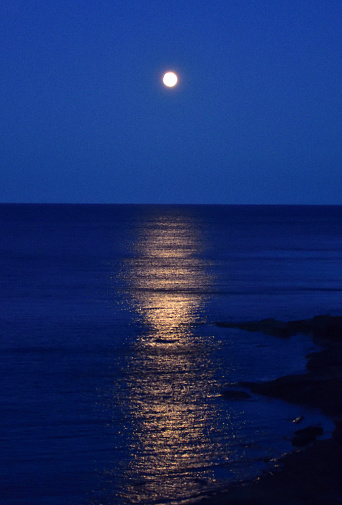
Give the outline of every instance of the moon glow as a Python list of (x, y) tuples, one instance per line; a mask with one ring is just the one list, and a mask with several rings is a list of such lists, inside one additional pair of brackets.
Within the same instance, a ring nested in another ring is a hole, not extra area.
[(177, 84), (178, 80), (178, 79), (177, 75), (173, 72), (166, 72), (163, 77), (163, 82), (165, 86), (169, 87), (173, 87)]

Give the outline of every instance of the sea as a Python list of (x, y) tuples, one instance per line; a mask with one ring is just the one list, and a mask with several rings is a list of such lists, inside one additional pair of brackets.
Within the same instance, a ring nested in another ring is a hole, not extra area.
[(0, 504), (5, 505), (159, 505), (192, 503), (237, 482), (251, 479), (275, 466), (280, 455), (292, 451), (291, 438), (298, 425), (292, 420), (303, 417), (302, 426), (320, 424), (330, 437), (333, 422), (316, 410), (254, 395), (249, 398), (227, 399), (221, 394), (228, 387), (236, 388), (239, 381), (263, 381), (293, 373), (305, 373), (306, 355), (319, 349), (306, 334), (287, 339), (218, 326), (217, 322), (239, 322), (275, 318), (286, 321), (307, 318), (321, 314), (342, 315), (342, 206), (132, 205), (1, 204), (0, 209), (0, 359), (1, 380), (0, 443)]

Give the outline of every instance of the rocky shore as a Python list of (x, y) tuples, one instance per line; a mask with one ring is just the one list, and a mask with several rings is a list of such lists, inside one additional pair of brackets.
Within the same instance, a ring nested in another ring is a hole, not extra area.
[(247, 331), (260, 332), (280, 338), (288, 338), (300, 333), (310, 334), (315, 343), (322, 345), (322, 350), (307, 356), (307, 372), (303, 374), (284, 376), (268, 382), (259, 383), (243, 382), (239, 384), (254, 393), (282, 399), (286, 401), (318, 408), (324, 413), (332, 417), (335, 423), (335, 430), (331, 439), (325, 440), (315, 440), (318, 430), (298, 430), (297, 439), (292, 445), (300, 448), (280, 459), (274, 472), (262, 475), (253, 481), (233, 486), (222, 493), (202, 501), (201, 505), (338, 505), (342, 505), (342, 327), (342, 317), (333, 317), (326, 314), (311, 319), (285, 322), (272, 319), (242, 323), (216, 323), (220, 327), (235, 328)]

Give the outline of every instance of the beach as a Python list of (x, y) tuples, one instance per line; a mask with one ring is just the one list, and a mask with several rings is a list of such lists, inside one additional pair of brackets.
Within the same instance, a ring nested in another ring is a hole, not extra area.
[(314, 342), (320, 345), (323, 349), (307, 356), (307, 370), (305, 374), (291, 375), (262, 383), (239, 383), (238, 386), (248, 387), (252, 392), (319, 409), (333, 419), (336, 425), (331, 439), (316, 440), (314, 435), (306, 439), (305, 430), (298, 429), (297, 443), (293, 441), (295, 450), (276, 461), (274, 470), (264, 474), (251, 481), (235, 485), (214, 496), (203, 500), (202, 505), (226, 504), (257, 505), (305, 505), (336, 505), (342, 503), (342, 483), (341, 479), (342, 457), (342, 317), (334, 317), (324, 315), (305, 320), (284, 322), (273, 319), (243, 323), (218, 323), (219, 326), (238, 328), (249, 331), (265, 332), (278, 338), (288, 338), (299, 333), (306, 333), (311, 335)]

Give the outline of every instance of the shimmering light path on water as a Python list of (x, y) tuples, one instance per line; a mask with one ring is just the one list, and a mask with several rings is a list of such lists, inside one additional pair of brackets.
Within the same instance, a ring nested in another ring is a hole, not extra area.
[(210, 347), (205, 339), (194, 334), (193, 328), (200, 323), (206, 298), (198, 292), (204, 292), (210, 281), (203, 261), (198, 258), (201, 247), (201, 237), (191, 220), (172, 216), (157, 219), (143, 229), (136, 247), (139, 256), (128, 264), (126, 276), (132, 298), (132, 308), (136, 311), (145, 329), (138, 337), (127, 367), (129, 396), (130, 401), (128, 414), (133, 427), (130, 442), (131, 457), (124, 475), (128, 485), (123, 494), (127, 502), (166, 500), (182, 496), (195, 496), (200, 490), (204, 479), (213, 480), (213, 454), (218, 454), (219, 450), (208, 435), (215, 421), (216, 411), (210, 399), (217, 391)]

